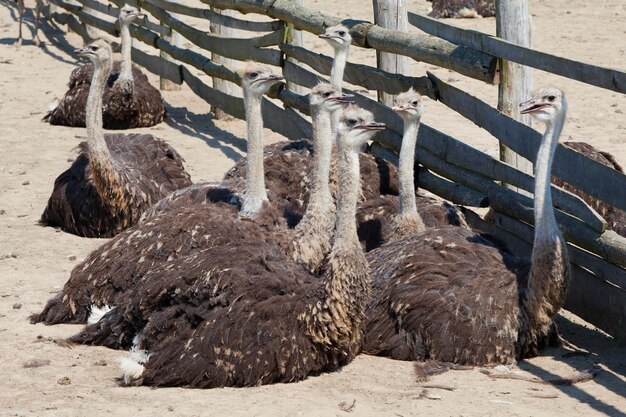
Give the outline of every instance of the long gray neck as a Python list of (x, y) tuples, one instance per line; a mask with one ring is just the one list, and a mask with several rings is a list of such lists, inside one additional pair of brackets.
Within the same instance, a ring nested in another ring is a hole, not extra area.
[(329, 186), (330, 170), (333, 138), (331, 126), (331, 113), (318, 107), (312, 107), (312, 113), (314, 148), (314, 164), (315, 168), (313, 188), (309, 202), (320, 205), (332, 204), (332, 197)]
[(419, 120), (415, 122), (409, 121), (404, 121), (404, 131), (399, 158), (399, 181), (400, 215), (412, 215), (419, 216), (417, 211), (415, 191), (414, 175), (415, 153), (419, 122)]
[[(559, 233), (556, 221), (552, 202), (551, 185), (551, 171), (554, 154), (562, 128), (563, 128), (565, 115), (565, 107), (555, 121), (546, 122), (546, 130), (536, 158), (535, 169), (534, 207), (535, 213), (535, 243), (539, 240), (551, 240), (557, 232)], [(563, 106), (567, 105), (563, 100)]]
[(359, 193), (360, 171), (359, 156), (356, 150), (352, 149), (346, 149), (340, 144), (338, 147), (338, 166), (339, 174), (337, 204), (337, 214), (335, 234), (336, 238), (334, 246), (350, 245), (358, 241), (356, 221), (356, 207)]
[(247, 124), (247, 139), (246, 182), (245, 193), (241, 210), (241, 214), (245, 216), (252, 216), (260, 210), (264, 201), (268, 200), (265, 184), (263, 158), (264, 145), (263, 140), (263, 125), (261, 104), (262, 102), (262, 97), (252, 93), (247, 89), (244, 89), (244, 100)]
[(120, 73), (118, 80), (125, 83), (133, 83), (132, 66), (131, 52), (132, 46), (132, 39), (130, 33), (129, 27), (129, 23), (126, 19), (120, 22), (121, 48), (121, 53), (122, 57)]
[(331, 84), (339, 88), (342, 88), (343, 81), (343, 77), (349, 52), (349, 46), (344, 48), (340, 47), (335, 49), (335, 54), (331, 71)]
[(89, 91), (86, 107), (86, 123), (88, 139), (88, 145), (90, 152), (98, 157), (102, 157), (112, 159), (105, 140), (102, 115), (103, 107), (102, 99), (106, 83), (111, 71), (111, 60), (94, 63), (94, 69), (93, 76)]
[(520, 336), (521, 348), (526, 350), (538, 345), (540, 339), (549, 333), (556, 315), (565, 303), (570, 276), (570, 267), (566, 243), (556, 223), (550, 188), (553, 157), (564, 122), (566, 105), (563, 100), (563, 109), (556, 121), (546, 123), (546, 131), (537, 155), (535, 175), (535, 234), (531, 262), (531, 269), (524, 295), (522, 312), (529, 318), (521, 321)]

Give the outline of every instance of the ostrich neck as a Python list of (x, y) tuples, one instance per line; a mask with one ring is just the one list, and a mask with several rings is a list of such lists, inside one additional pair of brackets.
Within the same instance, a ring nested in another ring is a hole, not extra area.
[(564, 121), (566, 105), (563, 101), (563, 109), (555, 121), (547, 123), (546, 130), (537, 155), (535, 177), (535, 234), (531, 262), (531, 270), (526, 291), (525, 304), (525, 312), (528, 316), (528, 322), (522, 322), (522, 334), (528, 335), (528, 339), (522, 338), (522, 343), (529, 340), (534, 342), (538, 338), (548, 333), (552, 325), (554, 318), (565, 302), (569, 280), (569, 260), (565, 241), (558, 228), (552, 203), (551, 192), (551, 171), (554, 153)]
[(309, 202), (318, 205), (332, 204), (332, 197), (329, 186), (330, 169), (332, 150), (332, 144), (331, 113), (323, 110), (315, 106), (312, 110), (314, 149), (314, 164), (315, 168), (313, 188)]
[(400, 215), (409, 216), (415, 216), (419, 217), (417, 210), (416, 202), (414, 176), (415, 152), (418, 131), (419, 121), (415, 122), (409, 122), (405, 121), (404, 126), (404, 133), (399, 158), (399, 185), (400, 207)]
[(365, 306), (369, 298), (371, 287), (369, 268), (358, 239), (356, 223), (356, 206), (358, 197), (359, 167), (358, 153), (353, 149), (345, 149), (340, 145), (338, 150), (339, 180), (339, 190), (334, 243), (329, 257), (326, 271), (320, 284), (322, 289), (321, 294), (313, 299), (307, 307), (306, 321), (308, 332), (315, 342), (338, 349), (346, 353), (354, 352), (360, 341), (360, 328), (364, 313)]
[(268, 200), (265, 184), (263, 158), (263, 129), (262, 110), (261, 105), (262, 101), (262, 97), (252, 93), (247, 89), (244, 89), (244, 100), (247, 124), (247, 137), (246, 186), (243, 204), (241, 210), (243, 215), (251, 216), (257, 213), (261, 209), (263, 202)]
[(132, 69), (132, 61), (131, 57), (132, 41), (129, 28), (129, 22), (121, 22), (120, 32), (121, 36), (121, 53), (122, 57), (120, 73), (118, 80), (128, 82), (133, 82)]
[(349, 51), (349, 47), (347, 48), (338, 48), (335, 50), (335, 54), (331, 71), (331, 84), (339, 88), (342, 88), (343, 78)]
[(86, 123), (89, 149), (96, 158), (103, 158), (111, 160), (111, 156), (105, 140), (102, 117), (103, 107), (102, 99), (105, 86), (111, 70), (111, 61), (109, 60), (104, 63), (94, 63), (94, 67), (93, 76), (88, 95), (86, 107)]

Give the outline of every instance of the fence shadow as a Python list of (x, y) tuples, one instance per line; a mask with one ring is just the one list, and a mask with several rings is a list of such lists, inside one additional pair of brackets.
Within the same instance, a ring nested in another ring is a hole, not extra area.
[(194, 137), (202, 140), (209, 146), (222, 152), (225, 156), (234, 161), (238, 161), (241, 157), (241, 154), (234, 150), (234, 147), (245, 153), (247, 146), (247, 141), (215, 125), (213, 116), (210, 114), (198, 114), (191, 111), (184, 107), (176, 107), (166, 104), (167, 114), (165, 121), (167, 125), (177, 130), (184, 135)]
[[(547, 349), (545, 354), (553, 356), (554, 360), (561, 362), (578, 371), (588, 370), (595, 365), (601, 365), (612, 372), (600, 367), (592, 382), (602, 386), (622, 398), (626, 398), (626, 383), (614, 374), (626, 375), (626, 349), (620, 347), (616, 341), (600, 332), (575, 323), (564, 317), (560, 316), (557, 321), (562, 337), (578, 351), (573, 351), (567, 348), (557, 348)], [(626, 416), (625, 412), (618, 409), (613, 405), (605, 403), (584, 390), (584, 383), (577, 385), (555, 385), (554, 387), (559, 390), (565, 395), (587, 404), (595, 410), (609, 416)], [(521, 361), (518, 365), (522, 369), (544, 380), (558, 378), (558, 376), (546, 370), (527, 361)]]

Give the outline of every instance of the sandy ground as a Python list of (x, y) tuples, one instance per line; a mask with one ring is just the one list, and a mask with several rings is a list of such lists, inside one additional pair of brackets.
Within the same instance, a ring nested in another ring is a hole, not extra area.
[[(32, 326), (27, 319), (29, 314), (40, 311), (47, 299), (61, 288), (74, 266), (103, 241), (82, 238), (35, 225), (51, 191), (54, 178), (71, 163), (76, 145), (84, 138), (85, 130), (50, 126), (40, 121), (50, 101), (64, 93), (67, 79), (77, 60), (67, 52), (81, 44), (78, 38), (46, 26), (44, 49), (33, 47), (27, 32), (25, 45), (18, 50), (11, 45), (17, 33), (13, 3), (0, 2), (0, 148), (0, 329), (0, 416), (162, 415), (183, 416), (216, 415), (267, 416), (319, 415), (450, 416), (571, 416), (626, 416), (626, 349), (613, 340), (565, 311), (560, 321), (562, 332), (570, 347), (545, 351), (544, 356), (519, 363), (525, 374), (548, 378), (598, 366), (600, 371), (594, 380), (574, 386), (553, 386), (514, 380), (492, 380), (477, 370), (452, 372), (433, 378), (431, 383), (452, 387), (453, 391), (425, 387), (414, 380), (412, 364), (361, 355), (345, 369), (294, 384), (282, 384), (249, 389), (222, 389), (208, 390), (128, 388), (118, 387), (116, 359), (123, 353), (102, 348), (65, 345), (59, 341), (79, 330), (77, 326)], [(535, 43), (543, 50), (610, 67), (624, 68), (626, 3), (621, 0), (608, 0), (598, 7), (582, 0), (532, 1), (531, 5), (535, 26)], [(219, 179), (245, 148), (244, 125), (241, 121), (214, 121), (207, 114), (210, 106), (185, 89), (179, 92), (165, 92), (169, 115), (166, 123), (146, 130), (170, 141), (185, 158), (194, 181)], [(626, 162), (624, 139), (626, 100), (623, 95), (537, 72), (535, 78), (536, 86), (555, 83), (568, 91), (571, 110), (564, 137), (590, 141)], [(495, 152), (495, 141), (489, 135), (433, 102), (427, 102), (426, 122), (489, 152)], [(442, 69), (437, 74), (493, 104), (498, 90)], [(342, 0), (352, 18), (371, 18), (369, 2)], [(495, 31), (493, 18), (453, 23), (490, 32)], [(308, 5), (333, 13), (334, 2), (327, 0), (307, 1)], [(371, 51), (354, 51), (354, 61), (373, 62)], [(408, 1), (411, 10), (426, 11), (426, 1)], [(435, 67), (417, 64), (412, 69), (416, 75)], [(311, 45), (329, 53), (327, 46), (315, 39), (310, 39)], [(266, 131), (268, 141), (279, 140), (278, 135)], [(50, 361), (42, 366), (30, 367), (33, 361)], [(568, 355), (575, 348), (587, 353)]]

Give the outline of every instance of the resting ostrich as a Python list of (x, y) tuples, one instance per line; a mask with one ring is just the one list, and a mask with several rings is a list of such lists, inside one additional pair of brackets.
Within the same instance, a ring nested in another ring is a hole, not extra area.
[(105, 134), (102, 128), (102, 93), (111, 68), (111, 48), (105, 41), (98, 41), (76, 51), (79, 55), (87, 57), (94, 63), (93, 77), (86, 106), (88, 141), (79, 145), (81, 151), (71, 167), (55, 179), (54, 188), (40, 221), (43, 225), (60, 227), (67, 232), (86, 237), (111, 237), (137, 222), (144, 211), (155, 202), (174, 191), (191, 185), (190, 177), (183, 167), (183, 160), (174, 149), (162, 140), (147, 134)]
[[(157, 204), (157, 209), (134, 227), (117, 236), (89, 255), (87, 259), (75, 267), (68, 281), (61, 292), (51, 299), (41, 313), (31, 318), (33, 322), (43, 322), (47, 324), (70, 323), (84, 323), (94, 308), (102, 308), (108, 305), (116, 305), (119, 295), (133, 286), (135, 282), (151, 271), (169, 263), (178, 258), (187, 256), (199, 250), (232, 244), (249, 239), (264, 240), (279, 244), (284, 248), (300, 252), (309, 265), (316, 261), (317, 249), (305, 250), (307, 240), (313, 240), (313, 236), (307, 234), (307, 229), (294, 233), (284, 234), (278, 232), (288, 229), (284, 218), (289, 204), (282, 199), (265, 203), (253, 221), (239, 220), (237, 206), (230, 203), (239, 200), (240, 189), (230, 189), (228, 185), (196, 184), (171, 195)], [(243, 74), (243, 87), (261, 97), (279, 78), (263, 65), (250, 64)], [(316, 96), (323, 108), (320, 113), (323, 118), (330, 118), (324, 112), (334, 111), (338, 105), (342, 105), (343, 97), (334, 93), (329, 96), (323, 96), (329, 91), (322, 86), (314, 92), (313, 101)], [(259, 106), (246, 106), (248, 124), (263, 125)], [(324, 204), (312, 204), (307, 214), (318, 220), (326, 218)], [(263, 142), (262, 130), (250, 129), (248, 140)], [(321, 156), (325, 153), (321, 147), (331, 139), (327, 134), (326, 139), (320, 138), (319, 144)], [(249, 151), (261, 153), (263, 148), (253, 145)], [(316, 226), (318, 231), (326, 230), (321, 220)], [(253, 180), (263, 174), (254, 172), (248, 178)], [(250, 160), (258, 159), (258, 155), (250, 155)], [(324, 173), (316, 177), (324, 182)], [(317, 207), (321, 212), (317, 215), (313, 214)], [(323, 127), (316, 132), (323, 133)], [(330, 241), (332, 234), (325, 239)]]
[[(129, 26), (136, 18), (145, 16), (134, 7), (126, 6), (120, 9), (119, 19), (122, 52), (122, 60), (114, 62), (112, 71), (107, 81), (103, 97), (104, 108), (103, 113), (103, 124), (105, 129), (126, 129), (153, 126), (163, 121), (165, 114), (165, 108), (163, 99), (159, 91), (149, 83), (147, 76), (139, 69), (133, 66), (131, 56), (132, 41)], [(53, 125), (59, 125), (77, 127), (84, 127), (86, 119), (84, 110), (92, 77), (93, 65), (87, 64), (77, 68), (72, 72), (68, 85), (69, 89), (55, 107), (44, 116), (43, 120)]]
[[(310, 165), (314, 151), (311, 142), (307, 140), (299, 141), (280, 142), (265, 147), (264, 162), (269, 189), (281, 197), (292, 201), (295, 206), (299, 205), (306, 206), (310, 193), (311, 179), (306, 174), (311, 171)], [(376, 158), (370, 155), (361, 154), (361, 182), (363, 190), (360, 198), (365, 200), (376, 198), (382, 194), (397, 194), (397, 171), (393, 165), (381, 158)], [(331, 84), (340, 88), (351, 38), (346, 26), (339, 25), (327, 29), (324, 36), (332, 40), (330, 45), (339, 45), (334, 48), (333, 74)], [(225, 180), (240, 178), (245, 178), (246, 159), (242, 158), (225, 175)], [(331, 194), (336, 194), (337, 186), (336, 169), (331, 168)], [(300, 171), (287, 168), (295, 164), (303, 167)], [(333, 117), (338, 118), (339, 111)]]
[(437, 18), (470, 18), (491, 17), (495, 16), (495, 0), (428, 0), (432, 2), (432, 10), (428, 15)]
[(105, 315), (99, 323), (88, 327), (104, 330), (124, 328), (133, 333), (123, 339), (133, 342), (135, 352), (140, 348), (148, 351), (140, 357), (135, 354), (122, 363), (126, 383), (134, 385), (175, 386), (206, 388), (229, 386), (256, 386), (262, 384), (297, 381), (327, 371), (331, 371), (350, 362), (360, 349), (363, 312), (370, 293), (370, 281), (367, 263), (358, 240), (355, 220), (359, 175), (359, 147), (384, 125), (373, 122), (371, 114), (355, 107), (346, 110), (338, 126), (339, 182), (335, 236), (326, 271), (320, 279), (286, 257), (278, 247), (262, 241), (247, 241), (238, 246), (213, 248), (182, 259), (144, 279), (133, 291), (124, 295), (122, 304)]
[[(35, 15), (35, 25), (33, 39), (33, 44), (36, 46), (40, 46), (41, 42), (39, 38), (39, 23), (42, 7), (43, 9), (43, 0), (36, 0)], [(17, 47), (21, 46), (23, 38), (22, 34), (23, 18), (25, 6), (24, 5), (24, 0), (16, 0), (17, 4), (19, 20), (19, 33), (17, 38), (14, 44)]]
[[(606, 203), (588, 194), (560, 179), (556, 177), (552, 177), (552, 182), (556, 185), (579, 196), (602, 216), (608, 222), (608, 229), (613, 230), (622, 236), (626, 237), (626, 211), (620, 209)], [(623, 169), (614, 156), (606, 152), (600, 151), (589, 144), (584, 142), (564, 142), (563, 145), (577, 152), (579, 152), (596, 161), (623, 173)]]
[(374, 300), (368, 305), (364, 352), (405, 360), (431, 360), (464, 365), (510, 364), (519, 359), (536, 355), (552, 329), (554, 318), (564, 304), (570, 275), (566, 244), (556, 224), (550, 189), (550, 174), (554, 152), (565, 119), (566, 103), (563, 93), (556, 89), (543, 89), (535, 93), (532, 100), (522, 103), (522, 113), (531, 115), (546, 124), (546, 131), (539, 149), (535, 169), (535, 237), (530, 261), (515, 258), (501, 251), (485, 238), (466, 229), (452, 227), (433, 229), (386, 244), (368, 254), (374, 287)]
[(360, 205), (357, 211), (357, 220), (360, 239), (364, 242), (367, 251), (374, 249), (385, 242), (408, 235), (421, 232), (429, 228), (445, 226), (449, 224), (467, 227), (464, 216), (460, 213), (449, 203), (422, 196), (416, 196), (414, 175), (415, 161), (415, 150), (420, 119), (423, 113), (423, 108), (420, 95), (412, 89), (397, 96), (393, 110), (401, 116), (404, 122), (404, 131), (399, 158), (399, 197), (394, 195), (382, 195), (378, 198), (366, 201)]

